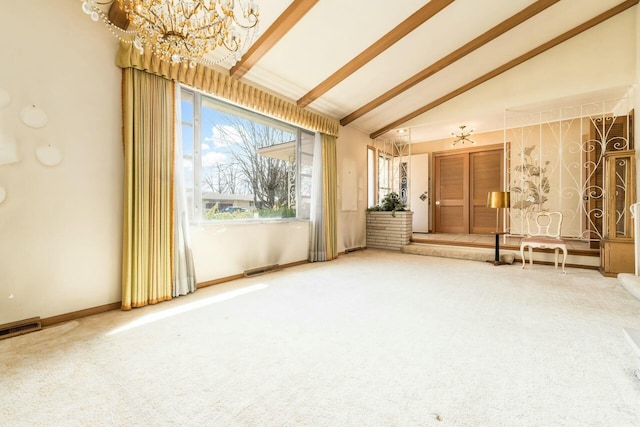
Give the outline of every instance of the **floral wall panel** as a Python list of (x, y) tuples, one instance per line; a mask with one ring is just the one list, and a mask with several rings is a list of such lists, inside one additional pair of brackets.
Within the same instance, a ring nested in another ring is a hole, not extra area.
[(604, 206), (603, 169), (605, 155), (610, 152), (633, 148), (633, 141), (629, 140), (630, 121), (627, 117), (632, 110), (630, 95), (623, 99), (592, 103), (579, 106), (538, 112), (520, 111), (506, 111), (505, 116), (505, 134), (509, 189), (511, 193), (510, 232), (515, 235), (526, 235), (526, 225), (524, 221), (527, 212), (545, 210), (563, 212), (562, 237), (587, 240), (602, 237), (602, 219)]

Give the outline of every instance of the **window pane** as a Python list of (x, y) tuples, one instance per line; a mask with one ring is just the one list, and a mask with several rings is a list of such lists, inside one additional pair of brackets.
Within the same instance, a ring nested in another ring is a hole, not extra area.
[(188, 216), (190, 221), (194, 221), (194, 156), (194, 131), (193, 124), (194, 120), (193, 113), (193, 95), (187, 92), (182, 91), (181, 95), (180, 114), (182, 122), (181, 131), (182, 145), (183, 155), (182, 162), (185, 190), (187, 198)]
[(311, 175), (313, 166), (313, 156), (309, 155), (310, 154), (301, 153), (300, 163), (300, 171), (301, 175)]
[[(201, 144), (202, 192), (203, 220), (213, 220), (295, 217), (295, 171), (297, 136), (297, 129), (279, 122), (205, 98), (202, 107), (202, 140)], [(293, 196), (290, 201), (289, 194), (293, 189)]]
[(368, 187), (368, 206), (370, 207), (376, 205), (375, 196), (375, 189), (376, 185), (375, 178), (375, 154), (373, 148), (367, 148), (367, 163), (368, 167), (367, 171)]

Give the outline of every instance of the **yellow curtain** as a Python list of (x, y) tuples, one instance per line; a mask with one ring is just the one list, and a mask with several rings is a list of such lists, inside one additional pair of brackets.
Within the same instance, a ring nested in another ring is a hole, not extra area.
[(122, 286), (122, 309), (126, 310), (171, 299), (172, 292), (173, 250), (174, 140), (174, 112), (175, 100), (174, 83), (167, 79), (131, 68), (123, 69), (123, 138), (125, 169)]
[(322, 153), (323, 175), (323, 190), (324, 212), (325, 239), (326, 245), (326, 260), (332, 260), (338, 257), (337, 248), (337, 166), (336, 143), (336, 137), (330, 135), (322, 134)]
[(314, 131), (338, 137), (339, 121), (309, 111), (299, 107), (295, 104), (284, 100), (198, 63), (194, 68), (180, 63), (175, 64), (161, 61), (150, 52), (142, 54), (129, 43), (121, 43), (116, 59), (116, 65), (122, 68), (134, 68), (165, 77), (165, 78), (182, 83), (207, 93), (227, 100), (244, 107), (299, 126)]

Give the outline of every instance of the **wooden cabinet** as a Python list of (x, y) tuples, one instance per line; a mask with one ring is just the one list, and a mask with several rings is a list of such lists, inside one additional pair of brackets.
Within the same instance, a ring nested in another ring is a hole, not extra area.
[(635, 156), (632, 150), (614, 152), (605, 156), (604, 184), (605, 195), (603, 215), (603, 238), (600, 243), (600, 270), (603, 275), (610, 276), (615, 276), (619, 273), (634, 273), (635, 267), (633, 221), (629, 208), (635, 201)]

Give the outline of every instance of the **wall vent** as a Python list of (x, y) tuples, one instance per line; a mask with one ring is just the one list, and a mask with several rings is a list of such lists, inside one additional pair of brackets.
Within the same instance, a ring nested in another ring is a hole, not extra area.
[(357, 251), (363, 250), (366, 248), (362, 247), (354, 247), (352, 248), (346, 248), (345, 250), (345, 254), (351, 253)]
[(282, 269), (279, 264), (272, 264), (274, 265), (269, 265), (252, 269), (246, 270), (244, 272), (244, 277), (251, 277), (275, 271), (278, 271)]
[(36, 331), (41, 330), (42, 328), (40, 317), (35, 317), (27, 319), (18, 321), (2, 325), (0, 325), (0, 339), (3, 339)]

